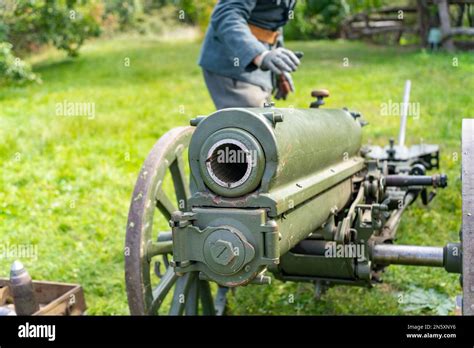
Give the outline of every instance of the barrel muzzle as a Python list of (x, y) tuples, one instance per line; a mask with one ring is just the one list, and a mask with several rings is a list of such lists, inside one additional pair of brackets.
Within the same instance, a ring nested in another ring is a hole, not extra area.
[(259, 143), (252, 135), (245, 131), (235, 128), (228, 128), (217, 131), (208, 138), (203, 145), (200, 152), (200, 171), (206, 185), (211, 191), (225, 197), (238, 197), (252, 192), (259, 186), (265, 166), (265, 157), (262, 149)]

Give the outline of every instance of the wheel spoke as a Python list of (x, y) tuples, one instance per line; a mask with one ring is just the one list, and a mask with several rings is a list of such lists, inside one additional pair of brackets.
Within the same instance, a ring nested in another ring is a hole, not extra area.
[(161, 188), (156, 197), (156, 206), (165, 217), (167, 220), (171, 219), (171, 214), (176, 211), (178, 210), (169, 198)]
[(168, 258), (168, 254), (164, 254), (166, 255), (163, 255), (163, 262), (165, 266), (166, 269), (170, 267), (170, 263)]
[(177, 156), (175, 161), (171, 164), (170, 169), (176, 194), (177, 201), (178, 207), (182, 210), (186, 210), (187, 200), (190, 196), (190, 192), (186, 176), (185, 169), (185, 163), (183, 157), (182, 152), (177, 155)]
[(186, 298), (191, 284), (193, 280), (192, 273), (186, 273), (185, 275), (177, 279), (169, 315), (182, 315), (184, 311), (185, 307)]
[(153, 291), (153, 299), (152, 303), (150, 307), (150, 314), (154, 314), (158, 312), (158, 310), (162, 303), (165, 297), (169, 292), (172, 287), (176, 281), (178, 277), (175, 273), (173, 268), (169, 267), (166, 271), (164, 275), (157, 286)]
[(216, 313), (216, 315), (221, 316), (224, 314), (227, 302), (227, 300), (226, 296), (229, 289), (230, 288), (226, 287), (219, 286), (214, 305)]
[(202, 308), (203, 315), (214, 315), (216, 314), (210, 286), (209, 282), (204, 280), (200, 280), (199, 283), (199, 291)]
[(197, 315), (198, 313), (198, 309), (199, 283), (198, 272), (193, 272), (190, 274), (192, 277), (190, 283), (190, 287), (186, 296), (185, 311), (186, 315)]

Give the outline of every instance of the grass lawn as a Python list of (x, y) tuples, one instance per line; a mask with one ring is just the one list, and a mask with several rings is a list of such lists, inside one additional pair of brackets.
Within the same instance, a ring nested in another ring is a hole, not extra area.
[[(213, 106), (196, 63), (200, 44), (192, 42), (167, 43), (142, 39), (123, 39), (89, 42), (78, 59), (70, 60), (52, 50), (34, 58), (35, 70), (42, 75), (43, 85), (0, 88), (0, 236), (2, 245), (31, 244), (37, 246), (38, 258), (22, 259), (34, 278), (80, 283), (84, 287), (90, 314), (128, 314), (124, 280), (123, 251), (128, 206), (137, 174), (147, 154), (156, 140), (170, 128), (186, 124), (194, 116), (213, 112)], [(450, 184), (427, 209), (417, 201), (401, 223), (398, 243), (442, 246), (448, 241), (458, 241), (461, 208), (460, 191), (460, 138), (462, 117), (473, 117), (474, 59), (472, 54), (432, 54), (344, 42), (291, 42), (288, 47), (306, 52), (301, 69), (293, 75), (298, 92), (276, 106), (307, 107), (312, 99), (308, 95), (313, 88), (324, 87), (332, 91), (326, 107), (348, 107), (361, 111), (370, 125), (364, 129), (366, 142), (385, 144), (398, 130), (398, 117), (381, 116), (381, 102), (400, 102), (405, 79), (412, 79), (411, 101), (420, 103), (421, 113), (419, 119), (409, 119), (407, 142), (439, 143), (442, 149), (442, 169), (449, 175)], [(346, 287), (331, 288), (318, 302), (314, 300), (311, 285), (275, 282), (270, 286), (254, 285), (239, 289), (229, 300), (232, 314), (433, 314), (452, 311), (454, 297), (461, 292), (457, 276), (438, 269), (393, 266), (388, 268), (384, 283), (371, 289)], [(56, 116), (56, 105), (65, 101), (95, 103), (95, 118)], [(7, 276), (12, 259), (0, 256), (0, 277)]]

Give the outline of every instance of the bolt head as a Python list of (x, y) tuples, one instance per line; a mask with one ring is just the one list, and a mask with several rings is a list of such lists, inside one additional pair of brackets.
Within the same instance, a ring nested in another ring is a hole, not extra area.
[(225, 266), (229, 264), (233, 260), (235, 256), (233, 250), (233, 246), (230, 242), (225, 240), (219, 239), (215, 243), (211, 245), (210, 250), (213, 260), (217, 263)]

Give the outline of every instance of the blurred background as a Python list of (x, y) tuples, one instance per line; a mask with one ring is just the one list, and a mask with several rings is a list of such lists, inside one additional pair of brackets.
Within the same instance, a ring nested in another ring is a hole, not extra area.
[[(128, 206), (138, 172), (148, 152), (159, 137), (171, 128), (186, 124), (196, 115), (205, 115), (215, 111), (197, 63), (200, 46), (216, 0), (22, 0), (18, 1), (0, 0), (0, 277), (7, 277), (11, 263), (19, 257), (34, 278), (78, 283), (84, 286), (90, 314), (128, 314), (124, 283), (123, 250)], [(460, 136), (462, 118), (472, 117), (474, 81), (473, 31), (474, 1), (300, 0), (284, 32), (287, 48), (305, 52), (301, 67), (294, 75), (297, 92), (276, 106), (308, 108), (312, 88), (327, 88), (332, 92), (326, 107), (358, 109), (370, 123), (365, 129), (365, 141), (384, 145), (398, 132), (399, 114), (382, 111), (392, 102), (401, 102), (404, 84), (408, 78), (412, 81), (411, 101), (419, 105), (420, 115), (409, 119), (407, 143), (436, 143), (442, 147), (441, 167), (450, 177), (450, 184), (427, 209), (418, 203), (406, 214), (399, 231), (399, 244), (444, 245), (446, 241), (457, 241), (460, 225)], [(248, 286), (237, 290), (230, 298), (230, 314), (453, 314), (455, 296), (461, 292), (457, 276), (437, 269), (391, 266), (383, 283), (371, 289), (343, 287), (332, 288), (319, 300), (314, 299), (312, 285), (275, 282), (270, 286)], [(22, 246), (31, 248), (28, 254), (18, 253)], [(82, 108), (66, 112), (70, 106)]]
[[(202, 37), (208, 24), (215, 0), (80, 0), (0, 0), (0, 36), (1, 60), (0, 77), (19, 81), (36, 79), (28, 64), (14, 59), (13, 56), (23, 56), (41, 51), (45, 46), (52, 46), (64, 51), (71, 57), (77, 56), (81, 47), (87, 38), (112, 37), (121, 33), (134, 33), (146, 36), (161, 35)], [(417, 45), (421, 47), (443, 46), (449, 50), (456, 48), (473, 49), (474, 19), (474, 3), (469, 0), (442, 1), (432, 0), (300, 0), (297, 4), (291, 19), (285, 29), (285, 38), (289, 40), (308, 40), (345, 38), (354, 39), (364, 39), (374, 43), (393, 45)], [(444, 10), (449, 19), (449, 29), (444, 28), (440, 21)]]

